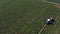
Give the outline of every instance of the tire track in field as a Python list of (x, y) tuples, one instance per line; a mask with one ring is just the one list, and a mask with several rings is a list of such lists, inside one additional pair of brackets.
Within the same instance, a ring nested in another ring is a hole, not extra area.
[(46, 0), (41, 0), (42, 2), (46, 2), (54, 5), (55, 7), (60, 8), (60, 4), (59, 3), (51, 2), (50, 2)]
[(45, 29), (46, 25), (47, 24), (45, 24), (38, 34), (41, 34), (44, 29)]
[(60, 16), (58, 15), (56, 19), (59, 19), (55, 21), (58, 23), (55, 24), (57, 24), (53, 34), (59, 34), (60, 30), (59, 32), (60, 28), (60, 23), (59, 25), (60, 20)]
[[(44, 30), (48, 29), (46, 27), (46, 24), (45, 24), (38, 34), (41, 34)], [(56, 11), (55, 11), (52, 16), (54, 19), (56, 16)], [(53, 30), (54, 28), (55, 30), (56, 25), (55, 23)], [(55, 10), (56, 10), (56, 9), (55, 8)], [(54, 16), (55, 16), (55, 17), (54, 18)]]
[[(50, 34), (52, 34), (56, 27), (56, 21), (53, 26), (54, 26), (52, 29)], [(53, 15), (56, 16), (54, 18), (56, 19), (57, 14)], [(56, 11), (55, 13), (57, 13)]]
[[(46, 24), (45, 24), (38, 34), (41, 34), (44, 30), (48, 29), (47, 28)], [(51, 32), (51, 34), (54, 28), (55, 30), (56, 25), (55, 23), (54, 27)]]
[[(46, 30), (46, 24), (45, 24), (38, 34), (40, 34), (44, 31), (42, 30)], [(43, 0), (41, 1), (46, 2), (56, 5), (60, 5), (60, 4), (52, 2), (46, 1), (47, 0)], [(56, 12), (51, 16), (54, 17)], [(54, 28), (55, 30), (56, 25), (55, 23), (53, 30)]]
[[(55, 31), (55, 30), (57, 26), (57, 20), (58, 22), (57, 17), (58, 15), (56, 11), (55, 14), (56, 12), (55, 16), (55, 20), (56, 18), (54, 25), (53, 30), (52, 28), (51, 34), (56, 32)], [(53, 33), (53, 31), (54, 31), (54, 32)]]

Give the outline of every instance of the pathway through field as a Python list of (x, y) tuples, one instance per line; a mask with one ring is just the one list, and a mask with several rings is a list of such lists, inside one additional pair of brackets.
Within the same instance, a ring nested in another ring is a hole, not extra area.
[(60, 4), (53, 2), (51, 2), (44, 0), (41, 1), (46, 2), (54, 5), (55, 7), (60, 8)]
[[(60, 4), (52, 2), (47, 1), (45, 0), (41, 0), (44, 2), (50, 3), (57, 7), (58, 8), (60, 8)], [(41, 34), (45, 29), (46, 31), (46, 24), (45, 24), (38, 34)], [(51, 32), (52, 34), (52, 32), (56, 27), (56, 22), (53, 29)], [(56, 11), (52, 16), (52, 17), (56, 16)]]
[[(38, 34), (40, 34), (45, 30), (46, 30), (48, 26), (45, 25), (47, 24), (45, 24)], [(56, 12), (54, 12), (52, 16), (52, 17), (56, 18)], [(54, 27), (52, 31), (56, 28), (56, 24), (55, 22)], [(51, 33), (52, 33), (52, 32), (51, 31)]]

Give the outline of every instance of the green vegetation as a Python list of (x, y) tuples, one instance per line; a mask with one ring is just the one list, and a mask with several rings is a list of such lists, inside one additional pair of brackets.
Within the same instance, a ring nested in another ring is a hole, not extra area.
[[(54, 12), (56, 12), (56, 16), (55, 17), (56, 17), (56, 22), (57, 24), (56, 24), (58, 26), (60, 25), (59, 20), (60, 20), (59, 16), (60, 17), (59, 13), (60, 13), (60, 9), (58, 9), (51, 4), (48, 3), (45, 3), (39, 0), (0, 0), (0, 34), (25, 34), (26, 33), (26, 34), (37, 34), (41, 30), (45, 23), (47, 18), (54, 14)], [(48, 32), (49, 34), (51, 34), (50, 32), (51, 32), (51, 30), (53, 27), (54, 29), (52, 30), (53, 31), (52, 33), (54, 33), (54, 31), (56, 31), (58, 29), (59, 30), (58, 28), (60, 27), (57, 27), (57, 29), (54, 28), (54, 25), (50, 26), (46, 29), (46, 31), (43, 32), (41, 32), (44, 33), (44, 34)], [(59, 24), (59, 25), (58, 24)], [(55, 29), (55, 30), (54, 30)]]

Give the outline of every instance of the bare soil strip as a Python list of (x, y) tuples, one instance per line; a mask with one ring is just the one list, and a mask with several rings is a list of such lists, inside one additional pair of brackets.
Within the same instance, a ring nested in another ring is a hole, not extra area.
[[(46, 31), (46, 23), (41, 30), (40, 30), (38, 34), (41, 34), (45, 29)], [(56, 11), (52, 16), (54, 16), (52, 17), (56, 16)], [(53, 29), (55, 29), (56, 25), (57, 24), (55, 24)], [(51, 31), (51, 33), (52, 33), (52, 32)], [(53, 31), (53, 30), (52, 30), (52, 31)]]
[(60, 8), (60, 4), (54, 2), (50, 2), (45, 0), (42, 0), (42, 2), (46, 2), (54, 5), (55, 7)]
[(45, 24), (38, 34), (41, 34), (44, 29), (45, 29), (46, 25), (47, 24)]
[[(52, 2), (46, 1), (47, 0), (42, 0), (43, 2), (47, 2), (52, 4), (56, 6), (58, 8), (60, 8), (60, 4)], [(41, 34), (46, 28), (46, 24), (45, 24), (38, 34)], [(55, 23), (54, 28), (55, 30), (56, 25)], [(56, 13), (55, 11), (54, 15)]]

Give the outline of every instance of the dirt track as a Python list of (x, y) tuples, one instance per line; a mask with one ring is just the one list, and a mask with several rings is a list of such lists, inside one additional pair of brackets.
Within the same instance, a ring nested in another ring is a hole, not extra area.
[(38, 34), (42, 34), (41, 33), (44, 29), (45, 31), (46, 23), (43, 28), (42, 28)]
[[(52, 2), (46, 1), (47, 0), (43, 0), (41, 1), (46, 2), (54, 5), (55, 7), (60, 8), (60, 4)], [(38, 34), (41, 34), (46, 28), (46, 24), (45, 24)], [(56, 25), (55, 23), (53, 30), (54, 28), (55, 30)], [(55, 11), (55, 13), (56, 13), (56, 12)]]
[(42, 2), (46, 2), (54, 5), (55, 7), (60, 8), (60, 4), (54, 2), (50, 2), (45, 0), (42, 0)]

